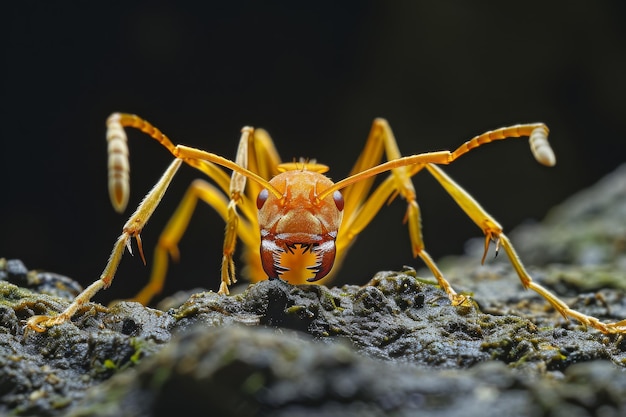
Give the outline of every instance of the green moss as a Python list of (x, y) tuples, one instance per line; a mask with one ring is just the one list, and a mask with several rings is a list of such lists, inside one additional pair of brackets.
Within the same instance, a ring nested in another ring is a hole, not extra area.
[(250, 395), (255, 395), (261, 390), (262, 390), (266, 383), (266, 378), (264, 374), (260, 372), (252, 372), (243, 382), (242, 387), (242, 391)]
[(110, 370), (117, 370), (118, 368), (118, 366), (114, 361), (110, 359), (106, 359), (103, 363), (104, 368)]

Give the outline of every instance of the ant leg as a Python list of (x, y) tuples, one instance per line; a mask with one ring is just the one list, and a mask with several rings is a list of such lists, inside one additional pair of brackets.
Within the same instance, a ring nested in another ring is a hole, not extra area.
[[(226, 221), (228, 220), (228, 201), (222, 191), (202, 179), (193, 181), (183, 198), (161, 234), (154, 252), (150, 279), (147, 285), (130, 300), (147, 305), (154, 296), (161, 292), (164, 284), (170, 258), (176, 263), (179, 259), (178, 245), (188, 226), (198, 201), (203, 201), (211, 207)], [(247, 245), (254, 245), (254, 234), (245, 222), (240, 222), (236, 232)]]
[[(526, 270), (507, 236), (503, 233), (502, 228), (493, 217), (488, 214), (465, 190), (448, 176), (437, 166), (430, 164), (425, 166), (469, 217), (473, 220), (486, 236), (485, 253), (491, 240), (496, 241), (499, 246), (503, 248), (519, 277), (524, 288), (533, 290), (545, 298), (565, 319), (572, 318), (587, 326), (590, 326), (604, 333), (626, 333), (626, 320), (613, 323), (604, 323), (593, 317), (574, 310), (547, 289), (534, 281)], [(485, 257), (483, 254), (483, 262)]]
[(80, 294), (72, 302), (63, 312), (56, 316), (33, 316), (27, 322), (28, 327), (38, 332), (43, 332), (48, 328), (69, 321), (82, 305), (86, 303), (99, 291), (110, 286), (120, 262), (125, 248), (131, 251), (130, 241), (132, 237), (136, 239), (141, 257), (145, 261), (140, 237), (140, 233), (161, 200), (170, 183), (182, 162), (180, 159), (175, 159), (156, 184), (139, 205), (137, 209), (123, 227), (123, 232), (117, 240), (114, 246), (106, 266), (99, 279), (89, 286)]
[[(419, 207), (415, 198), (415, 191), (411, 178), (424, 164), (406, 165), (392, 169), (390, 174), (370, 195), (370, 190), (373, 183), (373, 177), (366, 178), (347, 187), (344, 192), (345, 208), (344, 219), (337, 240), (337, 257), (334, 264), (339, 265), (353, 240), (372, 220), (385, 203), (389, 203), (399, 194), (407, 201), (407, 210), (404, 221), (408, 226), (413, 255), (422, 259), (436, 278), (440, 286), (445, 290), (453, 304), (460, 305), (466, 301), (467, 297), (457, 294), (445, 278), (430, 256), (425, 250), (421, 230), (421, 223)], [(388, 161), (399, 160), (401, 156), (396, 140), (390, 127), (385, 119), (376, 119), (373, 124), (364, 149), (351, 172), (351, 177), (379, 164), (384, 150)]]

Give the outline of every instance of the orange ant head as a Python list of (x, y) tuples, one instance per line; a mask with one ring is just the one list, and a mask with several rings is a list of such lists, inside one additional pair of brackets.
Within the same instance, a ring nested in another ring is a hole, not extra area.
[(282, 193), (280, 198), (265, 189), (261, 191), (257, 199), (258, 217), (261, 236), (261, 245), (260, 250), (263, 269), (272, 278), (281, 277), (293, 283), (317, 281), (327, 275), (332, 268), (335, 257), (335, 242), (343, 214), (343, 198), (340, 192), (336, 191), (322, 199), (317, 196), (323, 191), (334, 184), (330, 179), (318, 172), (303, 170), (290, 170), (277, 175), (269, 183)]

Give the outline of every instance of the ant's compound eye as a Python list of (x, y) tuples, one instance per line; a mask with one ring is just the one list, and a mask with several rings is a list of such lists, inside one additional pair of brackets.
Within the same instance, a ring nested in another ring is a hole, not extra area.
[(342, 194), (338, 191), (334, 191), (333, 195), (333, 199), (338, 210), (341, 211), (343, 210), (344, 206), (344, 200)]
[(261, 190), (257, 198), (256, 205), (257, 205), (257, 209), (261, 209), (265, 203), (269, 195), (269, 193), (267, 189), (262, 189), (264, 190)]

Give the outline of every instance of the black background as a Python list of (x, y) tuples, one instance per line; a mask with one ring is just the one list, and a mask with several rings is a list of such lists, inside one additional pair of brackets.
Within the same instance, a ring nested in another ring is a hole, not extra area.
[[(624, 2), (528, 1), (524, 2), (452, 1), (267, 2), (239, 1), (200, 6), (181, 3), (89, 2), (59, 5), (54, 2), (13, 2), (4, 12), (2, 100), (2, 198), (0, 202), (0, 256), (21, 258), (28, 266), (66, 274), (86, 285), (98, 277), (129, 213), (119, 217), (108, 204), (104, 121), (113, 110), (137, 113), (155, 124), (177, 142), (233, 157), (242, 125), (263, 126), (270, 131), (283, 158), (312, 157), (331, 166), (330, 177), (343, 179), (360, 151), (374, 117), (387, 117), (404, 154), (453, 148), (476, 134), (504, 125), (538, 121), (548, 123), (558, 162), (552, 170), (533, 161), (526, 141), (512, 140), (483, 147), (445, 169), (483, 204), (508, 230), (526, 219), (541, 219), (550, 207), (609, 172), (624, 160), (626, 75), (626, 26)], [(406, 264), (422, 266), (411, 257), (407, 234), (401, 222), (405, 206), (398, 201), (382, 212), (354, 245), (338, 282), (363, 282), (379, 269), (397, 269)], [(181, 245), (182, 263), (171, 268), (167, 290), (203, 285), (217, 290), (223, 223), (211, 209), (200, 205)], [(465, 240), (481, 234), (426, 173), (415, 178), (422, 213), (426, 246), (434, 257), (462, 252)], [(132, 197), (128, 208), (133, 209), (171, 161), (168, 153), (145, 135), (130, 133)], [(184, 166), (142, 236), (149, 260), (159, 232), (196, 172)], [(101, 300), (132, 295), (150, 274), (137, 257), (125, 256), (112, 288), (97, 297)]]

